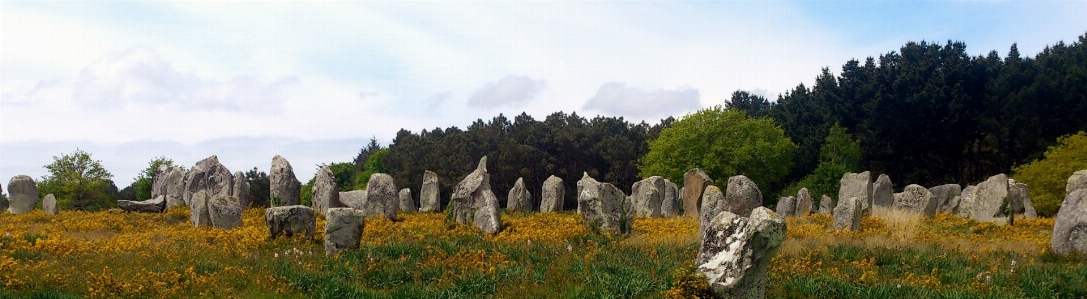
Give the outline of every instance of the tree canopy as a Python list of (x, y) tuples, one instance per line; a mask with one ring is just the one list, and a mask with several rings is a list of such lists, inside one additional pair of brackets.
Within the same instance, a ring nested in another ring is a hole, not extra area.
[(1017, 166), (1014, 170), (1013, 179), (1028, 185), (1033, 205), (1039, 214), (1047, 216), (1055, 215), (1065, 197), (1065, 188), (1067, 180), (1075, 171), (1087, 169), (1087, 132), (1082, 131), (1076, 134), (1064, 136), (1058, 139), (1057, 145), (1049, 147), (1044, 154), (1044, 158), (1023, 165)]
[(53, 162), (43, 167), (48, 170), (49, 174), (42, 177), (38, 184), (39, 194), (54, 194), (57, 200), (58, 207), (62, 209), (91, 210), (100, 210), (116, 205), (116, 187), (111, 180), (113, 175), (103, 168), (100, 160), (93, 160), (90, 154), (77, 148), (73, 153), (53, 157)]

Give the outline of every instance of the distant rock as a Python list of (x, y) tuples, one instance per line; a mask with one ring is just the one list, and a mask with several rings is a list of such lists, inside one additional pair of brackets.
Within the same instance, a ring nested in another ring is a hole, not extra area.
[(901, 196), (897, 197), (893, 207), (896, 209), (907, 211), (912, 213), (919, 214), (926, 216), (933, 216), (936, 214), (937, 202), (930, 190), (916, 184), (912, 184), (905, 187)]
[(486, 166), (487, 160), (485, 156), (480, 159), (477, 168), (454, 187), (447, 213), (448, 218), (459, 224), (466, 224), (471, 223), (485, 233), (496, 233), (501, 230), (501, 225), (498, 201), (491, 190)]
[(428, 170), (424, 171), (422, 186), (420, 190), (420, 212), (436, 212), (441, 210), (439, 192), (439, 180), (437, 174), (431, 171)]
[(118, 200), (117, 202), (118, 206), (121, 210), (129, 212), (152, 213), (161, 213), (165, 208), (166, 203), (165, 200), (165, 196), (161, 195), (159, 197), (142, 201), (138, 201)]
[(312, 190), (311, 204), (316, 214), (324, 215), (329, 208), (335, 208), (344, 206), (340, 201), (339, 194), (339, 188), (334, 175), (328, 166), (322, 166), (317, 172), (314, 179), (314, 183)]
[(679, 199), (680, 191), (675, 183), (665, 179), (665, 195), (661, 207), (661, 212), (664, 217), (675, 217), (680, 215), (680, 208), (682, 204)]
[(532, 198), (531, 194), (524, 184), (523, 178), (518, 178), (514, 185), (508, 193), (507, 202), (507, 211), (533, 212), (533, 207)]
[(634, 212), (633, 202), (629, 201), (623, 192), (610, 183), (593, 183), (583, 180), (586, 183), (579, 186), (580, 192), (578, 197), (579, 211), (586, 225), (592, 229), (597, 229), (601, 232), (609, 234), (628, 234), (632, 228), (632, 220)]
[(872, 203), (873, 187), (872, 181), (870, 176), (870, 172), (866, 171), (861, 173), (844, 173), (840, 181), (840, 187), (838, 199), (841, 200), (845, 198), (855, 197), (861, 201), (863, 213), (867, 214)]
[(269, 229), (269, 239), (274, 239), (281, 235), (285, 235), (292, 238), (294, 234), (305, 234), (307, 239), (312, 239), (315, 233), (316, 220), (313, 208), (300, 205), (291, 206), (273, 207), (265, 210), (265, 218), (266, 224)]
[(893, 192), (893, 185), (889, 177), (885, 174), (880, 174), (873, 185), (873, 191), (872, 195), (873, 205), (888, 208), (892, 207), (894, 203)]
[(696, 261), (697, 273), (705, 275), (712, 290), (721, 298), (764, 298), (766, 290), (768, 266), (774, 256), (786, 237), (786, 223), (782, 216), (776, 214), (764, 207), (756, 207), (748, 218), (727, 212), (722, 212), (712, 218), (702, 239), (700, 249)]
[(777, 214), (784, 217), (788, 217), (795, 216), (796, 212), (796, 203), (797, 201), (795, 197), (789, 196), (780, 198), (777, 204), (776, 210)]
[(59, 211), (55, 197), (53, 194), (47, 194), (43, 199), (42, 205), (44, 210), (46, 214), (55, 215), (59, 213)]
[(822, 195), (819, 204), (819, 213), (823, 214), (832, 215), (835, 204), (830, 197), (826, 195)]
[(564, 197), (565, 187), (562, 179), (553, 175), (543, 182), (542, 189), (540, 213), (559, 212), (563, 210), (564, 202)]
[[(186, 205), (192, 206), (192, 196), (199, 191), (205, 191), (206, 195), (210, 197), (219, 195), (224, 196), (230, 196), (234, 180), (232, 173), (218, 161), (217, 156), (213, 155), (196, 163), (192, 168), (184, 185), (183, 199)], [(170, 195), (169, 189), (166, 195)]]
[(299, 205), (301, 193), (300, 192), (301, 184), (297, 178), (290, 163), (280, 155), (277, 155), (273, 158), (269, 175), (271, 204), (271, 207)]
[(835, 230), (861, 230), (862, 211), (863, 207), (861, 203), (862, 200), (852, 196), (851, 198), (840, 200), (834, 210), (834, 226)]
[(399, 202), (399, 206), (400, 212), (407, 213), (414, 213), (419, 211), (415, 204), (414, 200), (411, 195), (411, 188), (402, 188), (398, 194)]
[(928, 189), (931, 194), (936, 205), (936, 213), (951, 213), (957, 206), (958, 202), (953, 199), (961, 195), (961, 186), (957, 184), (946, 184), (944, 185), (936, 186)]
[(1061, 254), (1069, 254), (1074, 253), (1087, 254), (1087, 188), (1075, 189), (1065, 197), (1056, 215), (1054, 227), (1051, 237), (1051, 245), (1054, 253)]
[(725, 202), (726, 206), (725, 210), (740, 216), (747, 217), (754, 208), (762, 206), (763, 202), (761, 191), (755, 183), (745, 176), (741, 175), (737, 175), (729, 178), (725, 195)]
[(252, 200), (251, 191), (251, 187), (248, 181), (240, 170), (234, 173), (234, 181), (231, 194), (238, 199), (238, 201), (243, 210), (249, 207), (249, 205)]
[(365, 225), (365, 214), (361, 211), (350, 208), (328, 208), (326, 215), (326, 220), (324, 244), (326, 255), (334, 255), (350, 249), (355, 249), (359, 248)]
[[(365, 206), (367, 195), (367, 190), (352, 190), (354, 191), (339, 192), (339, 197), (341, 202), (345, 207), (349, 207), (354, 209), (361, 210), (365, 212), (366, 207)], [(383, 206), (382, 209), (383, 212)]]
[(682, 202), (685, 215), (689, 217), (701, 217), (699, 209), (702, 205), (702, 196), (707, 186), (714, 185), (714, 180), (709, 177), (710, 176), (700, 169), (696, 168), (687, 171), (684, 175), (682, 198)]
[(811, 213), (814, 207), (814, 200), (807, 188), (801, 188), (798, 192), (796, 199), (797, 200), (796, 215), (800, 217), (807, 216)]
[(11, 214), (20, 214), (28, 212), (36, 208), (39, 198), (38, 190), (35, 182), (31, 177), (24, 175), (19, 175), (10, 179), (8, 186), (8, 191), (9, 195), (8, 202), (8, 212)]
[(399, 199), (398, 190), (395, 185), (394, 179), (390, 175), (382, 173), (376, 173), (371, 175), (367, 185), (366, 198), (363, 211), (369, 217), (377, 215), (383, 215), (390, 220), (395, 220), (399, 209)]

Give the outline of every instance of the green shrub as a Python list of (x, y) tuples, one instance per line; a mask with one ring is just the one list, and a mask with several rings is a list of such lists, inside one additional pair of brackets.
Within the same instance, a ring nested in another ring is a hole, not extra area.
[(1038, 160), (1018, 166), (1013, 169), (1013, 177), (1016, 181), (1026, 184), (1029, 189), (1033, 205), (1039, 214), (1045, 216), (1055, 215), (1065, 196), (1065, 188), (1068, 177), (1078, 170), (1087, 169), (1087, 133), (1082, 131), (1073, 135), (1068, 135), (1058, 138), (1057, 144), (1048, 148), (1044, 155), (1044, 159)]

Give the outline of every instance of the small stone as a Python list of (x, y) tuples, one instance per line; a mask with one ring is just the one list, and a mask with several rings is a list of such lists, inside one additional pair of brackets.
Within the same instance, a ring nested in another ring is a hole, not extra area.
[(420, 212), (436, 212), (441, 210), (439, 194), (439, 180), (437, 174), (431, 171), (427, 170), (424, 173), (422, 185), (420, 191)]
[(325, 240), (324, 245), (326, 255), (334, 255), (350, 249), (355, 249), (359, 248), (365, 225), (365, 214), (361, 211), (350, 208), (329, 208), (326, 213)]
[(486, 233), (496, 233), (501, 230), (501, 225), (498, 202), (490, 188), (489, 177), (486, 171), (486, 155), (480, 159), (477, 168), (454, 187), (447, 213), (447, 218), (459, 224), (473, 223), (477, 228)]
[(652, 218), (658, 218), (663, 216), (661, 209), (663, 204), (666, 190), (667, 187), (663, 178), (659, 176), (653, 176), (639, 182), (640, 186), (636, 190), (632, 190), (633, 203), (635, 207), (636, 216)]
[[(166, 175), (164, 184), (166, 188), (166, 210), (174, 207), (187, 205), (185, 198), (186, 187), (185, 172), (179, 167), (175, 166), (170, 168)], [(248, 186), (248, 182), (246, 182), (246, 186)]]
[(856, 231), (861, 229), (861, 221), (863, 214), (863, 207), (860, 199), (856, 198), (856, 196), (840, 201), (834, 209), (834, 226), (835, 230), (852, 230)]
[(702, 199), (702, 204), (700, 208), (701, 215), (700, 216), (700, 238), (704, 233), (706, 228), (715, 217), (722, 212), (727, 211), (727, 206), (723, 192), (716, 186), (711, 185), (706, 187), (701, 197)]
[(960, 202), (960, 210), (965, 208), (970, 210), (970, 215), (976, 220), (980, 222), (991, 221), (1002, 223), (1007, 219), (1010, 206), (1008, 187), (1008, 180), (1005, 174), (999, 174), (991, 177), (977, 186), (971, 206), (963, 206)]
[(507, 202), (507, 210), (512, 211), (529, 212), (533, 211), (532, 197), (531, 194), (525, 186), (523, 178), (518, 178), (514, 185), (508, 193)]
[(236, 196), (217, 196), (208, 200), (207, 205), (211, 226), (223, 229), (231, 229), (242, 226), (243, 222), (243, 218), (242, 213), (243, 209), (240, 202)]
[(632, 219), (634, 212), (633, 204), (621, 190), (609, 183), (587, 183), (580, 187), (583, 191), (578, 195), (579, 211), (585, 224), (591, 229), (595, 229), (607, 234), (628, 234), (632, 228)]
[(807, 188), (801, 188), (798, 192), (796, 199), (797, 199), (797, 205), (795, 213), (798, 217), (808, 216), (812, 212), (814, 205), (814, 200)]
[(826, 195), (822, 195), (821, 199), (819, 203), (819, 213), (823, 214), (832, 215), (835, 204), (830, 197)]
[(211, 216), (208, 204), (209, 199), (206, 191), (201, 190), (192, 195), (190, 205), (190, 220), (193, 226), (197, 227), (202, 226), (211, 226)]
[(930, 191), (919, 185), (912, 184), (905, 187), (901, 196), (896, 197), (893, 208), (927, 216), (933, 216), (936, 214), (937, 202)]
[[(224, 166), (218, 161), (217, 156), (213, 155), (196, 163), (189, 173), (183, 188), (183, 200), (185, 204), (191, 206), (192, 200), (192, 196), (199, 191), (205, 191), (206, 196), (230, 196), (234, 181), (233, 174)], [(167, 196), (171, 194), (168, 185)]]
[(412, 213), (419, 212), (412, 197), (410, 188), (402, 188), (399, 192), (399, 206), (400, 212), (408, 213)]
[(55, 215), (59, 213), (59, 211), (55, 197), (53, 194), (47, 194), (43, 199), (43, 209), (46, 213), (51, 215)]
[(269, 239), (274, 239), (284, 234), (288, 237), (293, 237), (294, 234), (305, 234), (306, 239), (312, 239), (315, 233), (316, 220), (313, 208), (300, 205), (289, 206), (273, 207), (265, 210), (265, 216), (266, 224), (269, 229)]
[(680, 208), (682, 204), (679, 200), (679, 196), (681, 193), (676, 184), (666, 179), (664, 179), (666, 187), (664, 200), (661, 206), (661, 210), (663, 217), (675, 217), (680, 215)]
[(1083, 189), (1087, 189), (1087, 169), (1074, 172), (1067, 180), (1066, 185), (1066, 195), (1071, 193), (1076, 190)]
[(885, 174), (880, 174), (873, 185), (873, 205), (887, 208), (892, 207), (894, 203), (893, 192), (893, 185), (889, 177)]
[(564, 197), (565, 187), (562, 179), (553, 175), (544, 181), (542, 188), (541, 203), (540, 212), (543, 213), (558, 212), (563, 210), (564, 202)]
[(795, 197), (789, 196), (789, 197), (781, 197), (777, 203), (776, 212), (780, 215), (784, 217), (791, 217), (796, 215), (796, 203), (797, 201)]

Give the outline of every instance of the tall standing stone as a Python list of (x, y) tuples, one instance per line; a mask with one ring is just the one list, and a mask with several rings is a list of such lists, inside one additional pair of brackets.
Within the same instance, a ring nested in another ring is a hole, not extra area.
[(863, 211), (862, 200), (852, 196), (851, 198), (840, 200), (835, 208), (833, 213), (834, 217), (834, 226), (835, 230), (860, 230)]
[(241, 171), (234, 172), (234, 181), (232, 190), (231, 194), (236, 197), (243, 210), (248, 207), (252, 199), (251, 192), (251, 187), (248, 181), (244, 175)]
[(409, 213), (413, 213), (418, 212), (418, 208), (416, 206), (414, 200), (411, 195), (411, 188), (402, 188), (399, 192), (399, 206), (400, 212)]
[(208, 207), (209, 195), (208, 197), (207, 191), (201, 190), (193, 194), (190, 199), (190, 220), (193, 226), (197, 227), (202, 226), (211, 226), (211, 216)]
[(664, 200), (661, 206), (661, 210), (663, 217), (675, 217), (680, 215), (680, 208), (682, 204), (679, 200), (679, 196), (680, 192), (677, 185), (669, 180), (664, 179), (666, 187)]
[(310, 207), (299, 205), (290, 206), (274, 207), (265, 210), (265, 220), (269, 230), (269, 239), (274, 239), (281, 235), (285, 235), (290, 238), (295, 234), (305, 234), (306, 239), (312, 239), (315, 233), (316, 220), (314, 210)]
[(972, 211), (972, 207), (975, 206), (976, 191), (977, 187), (973, 185), (969, 185), (960, 192), (960, 195), (957, 207), (953, 209), (953, 213), (962, 217), (967, 218), (973, 218)]
[(927, 216), (935, 216), (937, 208), (937, 200), (931, 191), (919, 185), (912, 184), (905, 187), (900, 197), (896, 198), (893, 208)]
[(300, 190), (301, 184), (296, 177), (293, 168), (287, 160), (280, 155), (276, 155), (272, 161), (269, 177), (270, 183), (270, 198), (272, 207), (282, 206), (300, 205)]
[(663, 204), (666, 190), (667, 187), (663, 178), (659, 176), (653, 176), (639, 182), (641, 183), (638, 189), (631, 192), (636, 194), (631, 195), (637, 199), (634, 201), (636, 216), (643, 217), (658, 218), (663, 216), (661, 208)]
[(701, 196), (702, 200), (701, 206), (699, 210), (701, 214), (700, 217), (699, 236), (702, 237), (706, 228), (715, 217), (722, 212), (727, 211), (727, 205), (725, 201), (725, 194), (716, 186), (710, 185), (705, 188), (704, 194)]
[(889, 177), (885, 174), (880, 174), (873, 185), (873, 191), (872, 195), (873, 205), (886, 208), (892, 207), (894, 203), (893, 190), (893, 185)]
[[(229, 197), (234, 180), (232, 174), (226, 167), (219, 163), (217, 156), (213, 155), (198, 162), (193, 166), (185, 183), (183, 196), (186, 204), (192, 206), (192, 196), (199, 191), (204, 191), (208, 197), (220, 195)], [(167, 190), (168, 195), (170, 190)]]
[(785, 217), (789, 217), (796, 216), (797, 198), (790, 196), (789, 197), (781, 197), (777, 203), (776, 211), (778, 215)]
[(441, 210), (439, 192), (439, 180), (436, 173), (426, 170), (424, 172), (422, 184), (420, 191), (420, 212), (435, 212)]
[(523, 178), (518, 178), (514, 185), (508, 193), (507, 202), (507, 210), (512, 211), (529, 212), (533, 211), (533, 206), (531, 194), (524, 184)]
[(477, 228), (486, 233), (496, 233), (501, 230), (501, 226), (498, 201), (491, 190), (486, 166), (487, 160), (485, 156), (480, 159), (477, 168), (454, 187), (447, 213), (447, 218), (459, 224), (473, 223)]
[(59, 211), (55, 197), (53, 194), (47, 194), (43, 199), (42, 203), (43, 209), (46, 213), (51, 215), (55, 215), (59, 213)]
[(800, 217), (806, 216), (810, 214), (814, 207), (814, 200), (807, 188), (801, 188), (798, 192), (797, 196), (797, 200), (796, 215)]
[(696, 260), (697, 273), (705, 275), (712, 290), (721, 298), (763, 298), (766, 290), (768, 266), (774, 256), (786, 237), (786, 223), (782, 216), (776, 215), (767, 208), (759, 207), (753, 210), (749, 218), (722, 211), (711, 220), (702, 238), (699, 253)]
[[(185, 200), (186, 186), (185, 172), (180, 167), (176, 166), (169, 169), (165, 176), (164, 183), (166, 190), (165, 196), (166, 210), (174, 207), (187, 205)], [(241, 180), (245, 180), (244, 175)], [(248, 187), (248, 183), (246, 180), (246, 184)]]
[(872, 204), (873, 186), (869, 170), (861, 173), (844, 173), (840, 181), (840, 187), (838, 199), (841, 200), (845, 198), (855, 197), (862, 201), (862, 213), (868, 213)]
[(961, 186), (957, 184), (946, 184), (933, 187), (928, 189), (931, 193), (936, 205), (936, 213), (951, 213), (957, 206), (958, 202), (953, 199), (961, 195)]
[(578, 195), (579, 211), (586, 225), (592, 229), (597, 229), (602, 232), (610, 234), (625, 234), (630, 232), (632, 228), (633, 204), (621, 190), (609, 183), (593, 183), (587, 182), (578, 188), (582, 190)]
[(583, 177), (576, 183), (577, 189), (577, 197), (579, 198), (578, 203), (577, 212), (580, 213), (582, 209), (581, 204), (580, 198), (586, 186), (593, 186), (592, 192), (596, 192), (596, 185), (600, 183), (590, 176), (587, 172), (583, 172)]
[(365, 225), (365, 214), (361, 211), (350, 208), (328, 208), (326, 215), (326, 220), (324, 244), (326, 255), (334, 255), (350, 249), (355, 249), (359, 248)]
[(729, 178), (725, 195), (725, 202), (726, 206), (725, 210), (737, 215), (747, 217), (755, 207), (762, 206), (763, 202), (761, 191), (755, 183), (745, 176), (741, 175), (737, 175)]
[(826, 195), (822, 195), (819, 204), (819, 213), (824, 214), (833, 215), (833, 210), (836, 205), (830, 197)]
[(171, 168), (166, 165), (160, 165), (155, 171), (152, 177), (151, 199), (157, 197), (161, 195), (167, 195), (167, 189), (166, 179), (169, 173)]
[(314, 184), (312, 188), (311, 206), (317, 214), (324, 215), (329, 208), (344, 207), (340, 201), (338, 185), (332, 172), (328, 166), (322, 166), (317, 172), (314, 179)]
[(390, 220), (395, 220), (399, 209), (399, 199), (398, 190), (395, 185), (394, 179), (390, 175), (382, 173), (376, 173), (371, 175), (370, 179), (367, 185), (367, 191), (364, 211), (368, 217), (378, 215), (383, 215)]
[(1051, 237), (1051, 245), (1054, 252), (1058, 254), (1067, 254), (1075, 252), (1082, 254), (1087, 254), (1087, 188), (1074, 189), (1066, 196), (1061, 205), (1054, 220), (1055, 224)]
[(703, 200), (702, 196), (707, 186), (713, 185), (714, 181), (704, 172), (700, 169), (696, 168), (687, 171), (684, 175), (684, 183), (682, 197), (684, 215), (691, 217), (700, 217), (699, 209)]
[(1037, 211), (1033, 206), (1029, 191), (1029, 189), (1025, 183), (1013, 182), (1009, 181), (1009, 193), (1012, 193), (1016, 199), (1017, 207), (1022, 207), (1021, 212), (1026, 219), (1032, 219), (1037, 218)]
[(541, 192), (541, 202), (540, 213), (559, 212), (563, 210), (564, 202), (564, 197), (565, 187), (561, 178), (552, 175), (544, 181)]
[(10, 179), (8, 184), (9, 200), (8, 212), (11, 214), (20, 214), (28, 212), (35, 208), (39, 199), (39, 195), (37, 187), (34, 181), (31, 177), (24, 175), (19, 175)]

